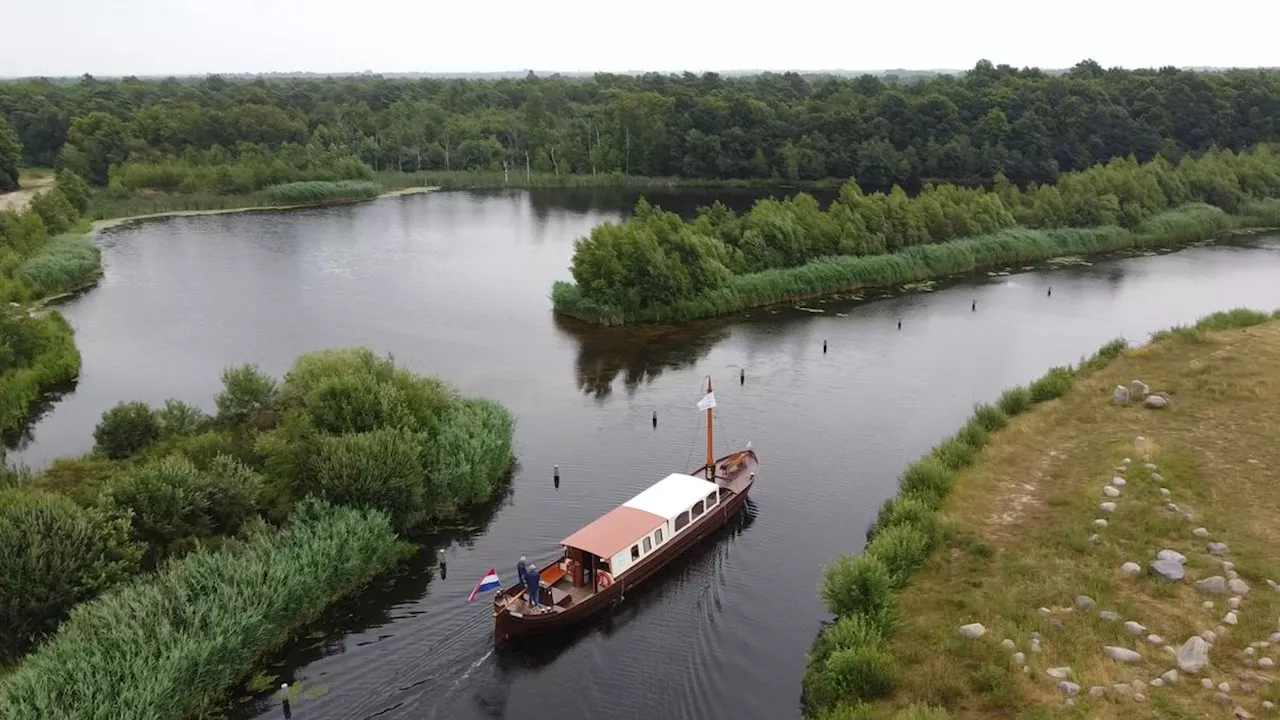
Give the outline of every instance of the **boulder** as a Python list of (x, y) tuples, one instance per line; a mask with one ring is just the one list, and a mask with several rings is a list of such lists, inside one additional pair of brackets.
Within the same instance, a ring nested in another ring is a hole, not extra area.
[(1152, 481), (1158, 484), (1164, 484), (1164, 479), (1160, 474), (1153, 472), (1150, 477)]
[(1203, 538), (1207, 537), (1209, 533), (1207, 529), (1203, 527), (1199, 527), (1192, 530), (1193, 535), (1198, 538)]
[(978, 623), (962, 625), (959, 629), (960, 634), (967, 639), (979, 639), (985, 634), (986, 630), (982, 624)]
[(1196, 675), (1203, 671), (1208, 663), (1209, 643), (1199, 636), (1191, 636), (1183, 645), (1178, 652), (1177, 663), (1180, 670), (1185, 673)]
[(1176, 582), (1182, 579), (1185, 575), (1185, 570), (1183, 564), (1173, 560), (1165, 559), (1158, 559), (1151, 563), (1149, 567), (1153, 573), (1165, 580), (1172, 582)]
[(1225, 543), (1217, 542), (1211, 542), (1207, 544), (1206, 549), (1209, 554), (1216, 557), (1225, 557), (1228, 552), (1228, 547)]
[(1133, 636), (1138, 636), (1144, 634), (1146, 630), (1144, 626), (1134, 621), (1126, 621), (1123, 626), (1127, 633)]
[(1130, 396), (1129, 389), (1122, 385), (1117, 385), (1113, 392), (1113, 403), (1119, 405), (1128, 405), (1130, 402)]
[(1111, 484), (1118, 487), (1125, 487), (1127, 484), (1127, 480), (1122, 477), (1114, 477)]
[(1130, 382), (1127, 389), (1131, 400), (1143, 400), (1150, 392), (1149, 386), (1139, 380), (1134, 379)]
[(1200, 637), (1210, 644), (1216, 643), (1217, 639), (1217, 633), (1212, 630), (1206, 630), (1200, 634)]
[(1089, 689), (1088, 693), (1090, 697), (1095, 698), (1103, 698), (1105, 695), (1105, 689), (1101, 686), (1094, 686)]
[(1223, 617), (1223, 622), (1228, 625), (1235, 626), (1238, 622), (1238, 618), (1236, 612), (1230, 611)]
[(1089, 543), (1097, 545), (1101, 540), (1100, 536), (1094, 532), (1089, 538)]
[(1140, 654), (1135, 651), (1125, 648), (1113, 646), (1105, 646), (1104, 653), (1110, 658), (1120, 663), (1131, 664), (1141, 662), (1142, 658)]
[(1170, 491), (1166, 488), (1160, 488), (1160, 492), (1161, 496), (1166, 498), (1171, 496), (1170, 495)]
[(1173, 550), (1169, 549), (1162, 549), (1157, 554), (1157, 559), (1162, 560), (1171, 560), (1180, 564), (1185, 564), (1187, 559), (1184, 555)]
[(1236, 595), (1243, 596), (1249, 594), (1251, 587), (1245, 582), (1237, 577), (1229, 580), (1227, 586), (1229, 591)]
[(1106, 528), (1108, 523), (1106, 519), (1099, 518), (1092, 522), (1094, 526), (1100, 528)]
[(1212, 576), (1196, 583), (1196, 587), (1200, 592), (1213, 595), (1225, 595), (1227, 592), (1227, 582), (1225, 578), (1221, 576)]
[(1074, 682), (1064, 681), (1059, 684), (1059, 687), (1063, 693), (1069, 697), (1073, 697), (1078, 694), (1080, 690), (1080, 686)]
[(1120, 569), (1122, 574), (1127, 577), (1135, 577), (1141, 574), (1141, 567), (1139, 564), (1132, 562), (1125, 562)]
[(1064, 667), (1054, 667), (1046, 669), (1046, 674), (1053, 678), (1061, 680), (1066, 679), (1072, 675), (1072, 671), (1070, 667), (1062, 666)]
[(1228, 605), (1229, 609), (1234, 610), (1238, 610), (1240, 606), (1240, 597), (1233, 597), (1228, 600)]
[(1121, 493), (1119, 488), (1109, 485), (1103, 487), (1103, 494), (1108, 497), (1114, 498), (1119, 497)]
[(1160, 676), (1165, 683), (1170, 685), (1175, 684), (1179, 681), (1179, 675), (1177, 669), (1170, 669)]
[(1159, 646), (1164, 645), (1164, 641), (1162, 637), (1158, 635), (1154, 634), (1149, 634), (1146, 639), (1149, 644)]
[(1116, 508), (1116, 502), (1102, 502), (1099, 507), (1102, 511), (1107, 512), (1113, 512)]
[(1147, 397), (1144, 402), (1144, 406), (1149, 409), (1165, 409), (1168, 405), (1168, 401), (1161, 397), (1156, 395), (1152, 395)]
[(1268, 657), (1263, 657), (1258, 659), (1257, 663), (1259, 668), (1266, 669), (1271, 669), (1275, 666), (1275, 662), (1272, 658)]
[(1223, 693), (1229, 693), (1231, 688), (1230, 684), (1224, 681), (1217, 686), (1219, 691)]
[(1099, 613), (1099, 619), (1108, 622), (1115, 622), (1119, 620), (1119, 615), (1113, 611), (1108, 610), (1104, 610)]
[(1159, 688), (1165, 686), (1165, 681), (1161, 678), (1154, 678), (1149, 683), (1151, 687)]
[(1202, 607), (1207, 610), (1211, 610), (1215, 607), (1215, 603), (1212, 601), (1205, 601), (1202, 603)]
[(1006, 649), (1011, 651), (1016, 649), (1016, 646), (1013, 640), (1008, 638), (1002, 639), (1001, 645)]
[(1024, 653), (1020, 652), (1016, 652), (1013, 656), (1013, 661), (1017, 666), (1021, 666), (1025, 665), (1026, 657)]
[(1215, 686), (1211, 678), (1201, 678), (1201, 684), (1202, 688), (1209, 690), (1213, 690)]

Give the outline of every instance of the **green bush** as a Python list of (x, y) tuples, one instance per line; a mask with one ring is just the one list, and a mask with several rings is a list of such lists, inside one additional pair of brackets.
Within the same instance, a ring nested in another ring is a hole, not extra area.
[(1073, 379), (1073, 373), (1070, 368), (1056, 367), (1051, 369), (1030, 385), (1029, 389), (1033, 403), (1040, 403), (1063, 396), (1070, 390)]
[(371, 432), (319, 438), (310, 460), (310, 471), (307, 475), (305, 491), (339, 505), (380, 510), (385, 512), (397, 529), (407, 529), (419, 523), (430, 508), (426, 507), (426, 478), (420, 459), (426, 438), (408, 431), (388, 428)]
[(122, 586), (74, 609), (55, 636), (0, 681), (0, 717), (93, 720), (104, 717), (139, 718), (212, 717), (222, 709), (230, 689), (255, 669), (263, 656), (287, 642), (299, 628), (317, 619), (329, 604), (354, 592), (395, 565), (405, 552), (384, 516), (373, 512), (337, 509), (306, 502), (279, 533), (260, 531), (222, 551), (199, 550), (167, 565), (155, 578)]
[(216, 456), (204, 472), (203, 491), (208, 499), (207, 512), (210, 523), (216, 533), (227, 535), (234, 535), (248, 522), (257, 515), (265, 484), (264, 477), (236, 459), (226, 455)]
[(122, 402), (102, 414), (101, 420), (94, 430), (96, 450), (113, 459), (130, 457), (153, 443), (160, 438), (161, 430), (160, 422), (150, 407), (140, 402)]
[(438, 433), (432, 438), (424, 457), (424, 468), (432, 480), (433, 487), (438, 488), (455, 508), (463, 503), (488, 501), (508, 475), (513, 462), (512, 444), (515, 421), (509, 411), (498, 403), (485, 399), (464, 399), (442, 416)]
[(349, 180), (336, 182), (322, 181), (303, 181), (270, 186), (264, 189), (263, 193), (270, 202), (283, 205), (363, 200), (377, 197), (381, 192), (381, 187), (372, 181)]
[(1033, 403), (1031, 391), (1027, 387), (1017, 386), (1006, 390), (1002, 393), (997, 402), (997, 407), (1009, 417), (1014, 417), (1024, 412), (1031, 407)]
[(5, 618), (0, 633), (0, 666), (12, 663), (56, 629), (74, 605), (89, 599), (126, 578), (136, 570), (141, 549), (131, 542), (128, 520), (110, 518), (98, 511), (84, 508), (59, 495), (29, 490), (0, 490), (0, 617)]
[(833, 652), (815, 673), (805, 673), (803, 696), (806, 711), (813, 713), (837, 706), (840, 702), (850, 700), (873, 700), (884, 697), (891, 693), (896, 681), (897, 667), (892, 655), (880, 649), (864, 647)]
[(953, 472), (937, 459), (928, 456), (908, 466), (899, 480), (899, 488), (901, 493), (914, 496), (920, 500), (928, 503), (934, 508), (938, 507), (953, 487), (955, 480)]
[(977, 453), (977, 448), (965, 442), (958, 437), (953, 437), (932, 450), (933, 457), (944, 466), (953, 471), (958, 471), (971, 465)]
[(406, 399), (396, 386), (386, 383), (379, 383), (374, 376), (365, 374), (344, 375), (329, 377), (320, 382), (306, 397), (306, 408), (317, 430), (331, 434), (360, 433), (385, 428), (417, 429), (418, 422), (410, 410)]
[(902, 524), (908, 524), (922, 531), (928, 537), (931, 546), (941, 538), (941, 530), (937, 513), (929, 503), (909, 494), (892, 498), (883, 504), (876, 522), (877, 532)]
[(838, 617), (861, 614), (869, 620), (878, 624), (886, 634), (892, 629), (896, 604), (892, 591), (892, 581), (888, 570), (882, 561), (877, 557), (864, 554), (857, 557), (842, 555), (825, 567), (819, 593), (827, 608)]
[(28, 203), (29, 211), (39, 216), (42, 220), (48, 233), (54, 235), (65, 232), (73, 226), (79, 214), (63, 193), (56, 188), (35, 195)]
[[(413, 419), (412, 429), (433, 432), (439, 424), (439, 417), (459, 401), (456, 392), (447, 384), (436, 378), (419, 376), (397, 367), (391, 359), (378, 356), (366, 347), (317, 351), (300, 356), (285, 377), (282, 390), (282, 403), (287, 406), (313, 407), (320, 416), (312, 418), (317, 427), (326, 426), (335, 432), (369, 425), (346, 420), (338, 412), (359, 416), (357, 412), (345, 410), (325, 403), (317, 394), (321, 386), (345, 378), (364, 392), (373, 393), (367, 386), (374, 385), (407, 408)], [(388, 421), (400, 422), (401, 412), (396, 408), (391, 411), (374, 410), (382, 416), (381, 425), (394, 424)], [(331, 388), (329, 392), (341, 396), (343, 391), (340, 383), (338, 388)], [(337, 403), (340, 397), (326, 398)]]
[(216, 396), (217, 418), (219, 422), (230, 425), (238, 425), (244, 423), (253, 417), (273, 408), (277, 398), (277, 386), (275, 380), (263, 373), (253, 364), (246, 364), (236, 367), (226, 369), (222, 375), (224, 390)]
[(163, 555), (190, 547), (194, 540), (213, 534), (213, 524), (210, 517), (210, 496), (206, 484), (206, 477), (188, 460), (179, 456), (171, 456), (147, 463), (131, 470), (106, 491), (106, 501), (109, 507), (131, 512), (135, 536), (150, 547), (154, 555)]
[(62, 315), (56, 312), (48, 312), (38, 317), (12, 312), (6, 307), (0, 307), (0, 431), (8, 431), (19, 427), (26, 421), (31, 403), (47, 390), (68, 383), (79, 376), (81, 357), (75, 346), (72, 328)]
[(892, 585), (896, 588), (901, 588), (913, 573), (925, 560), (931, 548), (930, 538), (926, 532), (908, 523), (901, 522), (878, 531), (873, 541), (865, 548), (864, 553), (880, 560), (887, 571)]
[(884, 628), (861, 613), (839, 617), (836, 622), (824, 628), (818, 637), (810, 654), (815, 661), (823, 662), (833, 651), (867, 647), (880, 647), (887, 639)]
[(1004, 428), (1007, 424), (1009, 420), (1009, 416), (1002, 410), (998, 407), (988, 404), (979, 404), (974, 407), (973, 422), (974, 422), (989, 433), (997, 431)]
[(210, 426), (212, 419), (197, 407), (177, 399), (170, 398), (166, 400), (163, 409), (157, 411), (156, 416), (160, 426), (161, 436), (165, 438), (182, 437), (191, 437), (201, 434)]
[(1121, 355), (1128, 347), (1128, 343), (1122, 338), (1116, 338), (1100, 347), (1093, 355), (1081, 362), (1079, 373), (1090, 373), (1107, 367), (1113, 360)]
[(57, 173), (56, 180), (56, 185), (78, 214), (84, 214), (88, 208), (92, 192), (90, 186), (83, 178), (71, 171), (65, 169)]

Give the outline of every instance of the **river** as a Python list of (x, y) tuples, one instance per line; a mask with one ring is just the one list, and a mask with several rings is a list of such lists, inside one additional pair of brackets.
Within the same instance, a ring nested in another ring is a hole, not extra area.
[[(75, 328), (85, 367), (78, 387), (47, 410), (9, 459), (40, 469), (56, 457), (86, 452), (100, 413), (120, 400), (182, 398), (211, 409), (223, 367), (248, 360), (279, 376), (302, 351), (365, 344), (418, 371), (449, 377), (465, 393), (492, 396), (516, 412), (518, 465), (510, 494), (469, 528), (442, 540), (449, 573), (442, 579), (423, 556), (406, 575), (334, 610), (319, 636), (294, 643), (267, 672), (303, 687), (292, 703), (294, 718), (703, 717), (795, 718), (805, 653), (826, 614), (815, 592), (823, 563), (863, 544), (863, 533), (903, 467), (960, 426), (973, 406), (1058, 364), (1072, 363), (1118, 335), (1139, 343), (1152, 331), (1234, 306), (1280, 308), (1280, 237), (1253, 238), (1246, 246), (1198, 247), (1167, 254), (974, 279), (928, 293), (814, 305), (824, 312), (764, 311), (669, 331), (597, 329), (553, 318), (547, 296), (552, 281), (565, 278), (574, 240), (599, 222), (624, 216), (634, 193), (536, 192), (438, 193), (305, 211), (179, 218), (112, 230), (100, 238), (107, 273), (99, 287), (62, 307)], [(507, 583), (521, 554), (540, 564), (557, 556), (557, 541), (664, 475), (697, 464), (703, 440), (695, 407), (707, 373), (717, 380), (719, 453), (752, 441), (763, 463), (748, 510), (735, 525), (624, 602), (610, 618), (565, 640), (494, 653), (488, 604), (466, 602), (473, 585), (492, 566)], [(243, 717), (280, 717), (276, 701), (262, 695), (243, 702)], [(706, 194), (664, 193), (659, 202), (685, 213)], [(552, 466), (560, 465), (560, 488), (552, 484)]]

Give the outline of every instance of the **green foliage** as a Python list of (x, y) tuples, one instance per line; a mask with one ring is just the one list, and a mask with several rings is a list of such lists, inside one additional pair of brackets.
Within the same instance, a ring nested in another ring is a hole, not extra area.
[(263, 192), (267, 199), (274, 204), (286, 205), (299, 204), (313, 204), (370, 199), (377, 197), (381, 192), (380, 186), (370, 181), (304, 181), (266, 187)]
[(95, 449), (111, 459), (129, 458), (158, 440), (161, 434), (161, 425), (154, 411), (143, 402), (122, 402), (103, 413), (102, 418), (94, 431)]
[(843, 554), (825, 567), (819, 590), (820, 596), (830, 611), (839, 617), (861, 614), (878, 623), (886, 630), (892, 628), (896, 603), (892, 593), (892, 578), (884, 563), (877, 557), (865, 554), (855, 557)]
[(887, 571), (892, 585), (896, 588), (901, 588), (910, 576), (926, 558), (931, 548), (930, 537), (925, 531), (908, 522), (901, 522), (879, 530), (875, 537), (865, 549), (863, 554), (872, 556), (880, 560)]
[(1022, 386), (1017, 386), (1006, 390), (1002, 393), (997, 402), (997, 408), (1010, 417), (1017, 416), (1030, 408), (1033, 403), (1031, 391), (1027, 388)]
[(216, 396), (217, 420), (225, 425), (238, 425), (274, 407), (278, 392), (276, 381), (262, 372), (253, 364), (245, 364), (240, 366), (226, 369), (222, 375), (224, 390)]
[(42, 220), (48, 232), (54, 235), (65, 232), (71, 228), (79, 214), (63, 193), (57, 187), (37, 194), (28, 202), (29, 211), (39, 216)]
[(0, 115), (0, 192), (7, 192), (19, 189), (19, 169), (22, 163), (23, 149), (18, 137), (13, 131), (3, 115)]
[(171, 398), (166, 400), (163, 408), (155, 413), (159, 425), (161, 437), (166, 438), (195, 436), (204, 432), (212, 423), (212, 418), (195, 406), (177, 399)]
[(69, 170), (64, 170), (56, 174), (55, 187), (61, 192), (78, 214), (84, 214), (88, 209), (92, 192), (88, 183), (80, 176)]
[(955, 484), (954, 472), (937, 459), (929, 456), (910, 464), (899, 479), (899, 489), (901, 494), (913, 496), (935, 508), (939, 505)]
[(806, 674), (803, 683), (803, 699), (806, 711), (813, 713), (837, 706), (842, 700), (873, 700), (884, 697), (891, 693), (896, 682), (897, 666), (891, 654), (879, 648), (864, 647), (835, 651), (815, 670)]
[(77, 235), (63, 235), (53, 239), (38, 252), (20, 265), (14, 272), (14, 277), (31, 287), (37, 295), (48, 296), (69, 292), (82, 288), (94, 281), (101, 273), (100, 252), (88, 237)]
[(463, 399), (442, 416), (439, 430), (423, 455), (423, 465), (434, 486), (455, 504), (459, 498), (466, 498), (468, 502), (484, 502), (490, 500), (507, 477), (513, 462), (514, 418), (504, 406), (486, 399)]
[(1116, 338), (1100, 347), (1093, 355), (1081, 362), (1077, 374), (1087, 374), (1104, 368), (1123, 353), (1128, 347), (1128, 343), (1122, 338)]
[(223, 551), (200, 550), (168, 565), (152, 580), (119, 587), (75, 609), (53, 638), (0, 681), (0, 717), (99, 718), (105, 708), (122, 717), (145, 718), (210, 716), (224, 704), (230, 688), (253, 671), (259, 659), (288, 640), (297, 629), (314, 620), (333, 602), (352, 593), (395, 565), (404, 552), (385, 517), (373, 512), (339, 509), (309, 503), (299, 508), (280, 532), (259, 531)]
[(0, 666), (12, 663), (53, 631), (74, 605), (89, 599), (135, 572), (141, 550), (130, 541), (128, 520), (113, 519), (98, 511), (84, 508), (61, 496), (37, 491), (0, 489), (0, 615), (5, 618), (4, 628), (0, 628)]
[(909, 494), (904, 494), (888, 500), (882, 505), (876, 523), (877, 532), (901, 525), (909, 525), (923, 532), (928, 539), (931, 546), (937, 542), (941, 534), (937, 513), (930, 503)]
[(901, 710), (894, 716), (894, 720), (950, 720), (950, 716), (947, 711), (938, 707), (918, 704), (914, 704)]
[(1272, 318), (1269, 314), (1245, 308), (1238, 308), (1230, 310), (1213, 313), (1202, 318), (1194, 325), (1196, 329), (1202, 331), (1218, 331), (1247, 328), (1264, 323)]
[(1055, 367), (1048, 371), (1029, 386), (1031, 397), (1033, 403), (1040, 403), (1063, 396), (1070, 390), (1073, 378), (1073, 371), (1066, 367)]
[(13, 429), (25, 422), (31, 404), (46, 390), (69, 382), (78, 377), (81, 359), (74, 345), (73, 330), (60, 313), (51, 312), (35, 317), (0, 307), (0, 431)]
[(873, 706), (865, 703), (859, 703), (852, 705), (842, 703), (836, 707), (824, 710), (817, 716), (818, 720), (881, 720), (881, 716), (877, 712)]
[[(402, 429), (386, 428), (370, 432), (320, 437), (312, 454), (305, 487), (306, 492), (338, 504), (380, 510), (386, 513), (396, 528), (405, 530), (421, 521), (427, 509), (427, 479), (421, 463), (421, 454), (426, 438)], [(431, 492), (432, 499), (442, 498), (439, 492)]]

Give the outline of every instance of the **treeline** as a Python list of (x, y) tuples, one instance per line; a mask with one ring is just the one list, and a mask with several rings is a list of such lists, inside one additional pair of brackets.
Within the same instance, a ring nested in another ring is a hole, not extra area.
[[(1198, 157), (1186, 156), (1175, 165), (1160, 157), (1144, 164), (1131, 157), (1062, 176), (1053, 184), (1028, 186), (1025, 192), (998, 175), (993, 192), (929, 185), (913, 198), (896, 186), (888, 193), (864, 193), (856, 181), (847, 182), (826, 211), (804, 192), (786, 200), (763, 200), (740, 216), (717, 204), (700, 210), (691, 223), (640, 201), (633, 218), (622, 224), (604, 223), (576, 244), (571, 269), (576, 285), (557, 283), (551, 296), (558, 311), (596, 322), (615, 323), (647, 319), (682, 320), (831, 291), (864, 286), (893, 284), (1000, 263), (1045, 259), (1054, 244), (1074, 253), (1096, 244), (1099, 250), (1115, 249), (1128, 241), (1118, 230), (1151, 237), (1179, 236), (1202, 229), (1211, 212), (1170, 212), (1194, 202), (1233, 213), (1274, 216), (1274, 206), (1257, 206), (1256, 201), (1280, 196), (1280, 156), (1266, 145), (1241, 153), (1214, 149)], [(1115, 228), (1082, 240), (1050, 232), (1063, 228)], [(1017, 226), (1051, 233), (1008, 233)]]
[[(73, 697), (83, 704), (61, 710), (79, 718), (100, 711), (103, 693), (120, 692), (129, 708), (182, 707), (181, 715), (206, 713), (260, 654), (286, 640), (289, 631), (384, 569), (397, 555), (395, 533), (411, 536), (497, 495), (512, 468), (513, 417), (501, 404), (462, 396), (441, 380), (416, 375), (365, 349), (314, 352), (300, 357), (281, 383), (248, 365), (227, 369), (213, 416), (185, 402), (169, 399), (161, 409), (125, 402), (105, 412), (94, 433), (95, 453), (78, 460), (60, 460), (38, 478), (0, 470), (0, 578), (0, 606), (7, 620), (0, 632), (0, 666), (16, 662), (71, 618), (50, 644), (0, 683), (0, 706), (33, 707)], [(45, 686), (61, 657), (74, 656), (87, 685), (69, 691)], [(202, 629), (182, 638), (155, 634), (155, 628), (189, 620)], [(179, 685), (207, 672), (221, 684), (177, 690)], [(156, 602), (157, 588), (191, 596), (183, 603)], [(155, 656), (173, 651), (181, 660), (165, 661), (158, 678)], [(327, 505), (357, 509), (361, 514), (335, 514)], [(139, 577), (150, 569), (163, 569), (155, 581)], [(229, 584), (222, 575), (260, 580)]]
[(110, 166), (126, 163), (163, 164), (192, 150), (232, 153), (239, 143), (343, 153), (377, 170), (500, 170), (504, 167), (553, 174), (619, 174), (635, 176), (796, 181), (857, 177), (866, 190), (887, 190), (897, 183), (914, 192), (926, 181), (973, 184), (1002, 173), (1016, 185), (1054, 182), (1062, 172), (1081, 170), (1116, 157), (1180, 159), (1184, 154), (1216, 147), (1239, 149), (1280, 138), (1280, 73), (1258, 70), (1203, 73), (1166, 68), (1155, 70), (1105, 69), (1088, 60), (1059, 75), (982, 61), (961, 77), (939, 76), (900, 85), (872, 77), (804, 77), (791, 73), (729, 78), (714, 74), (526, 78), (488, 81), (457, 79), (389, 79), (376, 76), (239, 81), (224, 78), (102, 81), (86, 76), (71, 84), (37, 80), (0, 84), (0, 112), (17, 133), (26, 166), (72, 168), (97, 185), (108, 182)]

